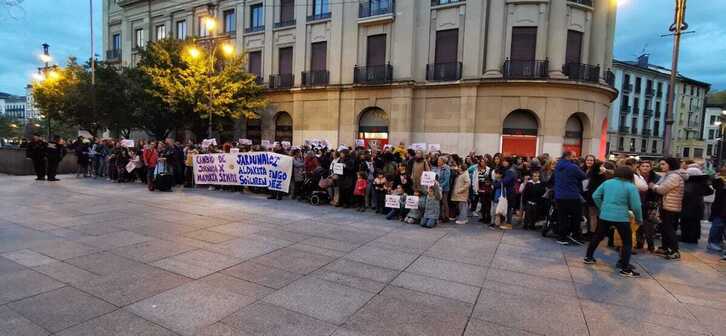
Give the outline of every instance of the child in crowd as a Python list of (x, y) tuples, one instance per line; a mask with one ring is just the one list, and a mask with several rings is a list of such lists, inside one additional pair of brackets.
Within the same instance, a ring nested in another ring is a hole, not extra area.
[(425, 203), (423, 217), (421, 221), (421, 226), (428, 228), (433, 228), (437, 223), (440, 213), (440, 208), (442, 196), (441, 188), (439, 186), (438, 182), (435, 182), (433, 186), (428, 187), (428, 188), (424, 202)]
[(544, 202), (543, 196), (546, 191), (546, 186), (540, 180), (540, 171), (532, 171), (531, 176), (525, 176), (525, 182), (521, 187), (522, 198), (525, 208), (524, 229), (535, 229), (535, 224), (540, 217), (541, 213), (540, 211), (543, 207), (542, 205)]
[(504, 173), (504, 169), (499, 168), (494, 171), (494, 185), (493, 183), (494, 191), (494, 197), (492, 203), (493, 208), (495, 209), (494, 214), (494, 221), (488, 226), (491, 228), (496, 228), (502, 225), (506, 222), (506, 214), (496, 213), (496, 209), (499, 202), (499, 198), (502, 196), (506, 197), (507, 196), (502, 194), (505, 192), (505, 188), (503, 185), (502, 181)]
[(422, 214), (422, 212), (425, 208), (426, 202), (426, 196), (420, 189), (416, 189), (413, 194), (414, 196), (419, 197), (418, 207), (414, 209), (410, 209), (404, 221), (409, 224), (418, 224)]
[(391, 208), (386, 217), (387, 220), (398, 219), (402, 221), (405, 217), (405, 204), (406, 194), (403, 188), (403, 185), (399, 185), (389, 193), (391, 195), (400, 196), (399, 201), (399, 208)]
[(357, 178), (355, 185), (353, 195), (354, 193), (354, 204), (358, 205), (357, 211), (361, 212), (365, 212), (365, 196), (368, 185), (367, 174), (366, 172), (360, 171)]
[(385, 200), (387, 179), (386, 179), (382, 170), (377, 168), (375, 179), (373, 181), (373, 190), (375, 194), (376, 204), (375, 209), (376, 207), (376, 213), (384, 213), (385, 209)]

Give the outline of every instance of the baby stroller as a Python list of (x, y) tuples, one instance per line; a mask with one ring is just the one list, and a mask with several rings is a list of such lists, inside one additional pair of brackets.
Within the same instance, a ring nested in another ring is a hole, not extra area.
[(555, 230), (557, 226), (557, 216), (558, 216), (554, 200), (554, 193), (553, 189), (548, 189), (542, 197), (547, 206), (546, 207), (546, 216), (544, 224), (541, 232), (543, 237), (547, 237), (548, 233)]
[(328, 190), (332, 185), (332, 179), (326, 175), (325, 169), (319, 167), (314, 170), (309, 179), (307, 177), (306, 179), (304, 188), (311, 204), (314, 205), (318, 205), (325, 204), (330, 202), (330, 197)]

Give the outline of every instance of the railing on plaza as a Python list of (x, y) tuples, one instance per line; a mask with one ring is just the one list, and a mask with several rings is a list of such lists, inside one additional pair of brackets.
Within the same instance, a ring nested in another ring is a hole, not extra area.
[(548, 78), (548, 70), (549, 62), (546, 60), (527, 60), (523, 61), (506, 59), (504, 63), (503, 68), (503, 74), (505, 79), (544, 79)]
[(587, 64), (577, 63), (568, 63), (563, 66), (563, 72), (568, 78), (572, 80), (585, 82), (598, 83), (600, 78), (600, 67)]
[(273, 29), (274, 28), (280, 28), (285, 27), (292, 26), (296, 25), (296, 20), (294, 19), (290, 19), (292, 20), (287, 20), (274, 23)]
[(329, 84), (329, 70), (312, 70), (310, 71), (304, 71), (301, 75), (302, 85), (307, 87), (314, 86), (325, 86)]
[(593, 1), (591, 0), (568, 0), (568, 2), (576, 3), (578, 4), (585, 5), (591, 7), (593, 6)]
[(307, 16), (307, 22), (314, 21), (329, 19), (332, 17), (332, 12), (329, 12), (325, 13), (315, 14)]
[(245, 28), (245, 33), (248, 33), (261, 32), (265, 30), (265, 26), (263, 25), (258, 25), (260, 26), (256, 26)]
[(426, 80), (431, 81), (455, 81), (461, 79), (462, 71), (462, 62), (454, 62), (452, 63), (439, 63), (427, 64), (426, 73)]
[(269, 89), (281, 89), (292, 88), (294, 85), (294, 74), (278, 74), (274, 75), (269, 75)]
[(359, 18), (363, 18), (393, 13), (395, 8), (395, 0), (367, 0), (359, 3)]
[(465, 0), (431, 0), (431, 5), (432, 7), (437, 6), (448, 4), (458, 3), (465, 2)]
[(354, 84), (387, 84), (392, 82), (393, 72), (393, 68), (391, 64), (386, 64), (382, 65), (360, 66), (354, 66)]

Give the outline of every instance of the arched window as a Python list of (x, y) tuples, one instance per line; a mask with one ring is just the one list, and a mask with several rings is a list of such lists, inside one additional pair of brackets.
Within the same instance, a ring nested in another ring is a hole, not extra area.
[(582, 122), (578, 116), (572, 115), (567, 121), (565, 127), (563, 150), (572, 151), (577, 156), (582, 155), (583, 131), (583, 127)]
[(504, 119), (502, 132), (501, 151), (505, 156), (509, 156), (513, 155), (531, 157), (536, 155), (538, 142), (538, 131), (539, 125), (536, 116), (532, 111), (520, 109), (512, 112)]
[(289, 113), (285, 112), (279, 112), (275, 119), (275, 140), (280, 142), (285, 141), (292, 143), (293, 137), (293, 125), (292, 118)]

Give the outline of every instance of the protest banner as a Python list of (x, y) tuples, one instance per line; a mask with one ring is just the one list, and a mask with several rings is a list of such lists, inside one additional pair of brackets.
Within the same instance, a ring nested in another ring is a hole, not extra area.
[(407, 196), (405, 204), (405, 208), (410, 209), (417, 209), (419, 206), (419, 197), (417, 196)]
[(333, 174), (338, 175), (342, 175), (344, 174), (344, 170), (345, 164), (343, 163), (334, 163), (333, 166)]
[(121, 141), (121, 146), (123, 147), (130, 148), (135, 147), (135, 141), (133, 140), (128, 139), (124, 139), (122, 140)]
[(280, 154), (268, 152), (250, 152), (236, 154), (236, 163), (238, 167), (238, 177), (239, 185), (259, 187), (266, 187), (271, 190), (288, 192), (290, 181), (292, 174), (292, 157)]
[(440, 144), (429, 144), (428, 147), (428, 151), (431, 152), (435, 152), (440, 151)]
[(239, 185), (237, 174), (237, 165), (235, 159), (234, 154), (221, 154), (204, 154), (194, 155), (193, 160), (193, 168), (195, 183), (202, 185)]
[(421, 178), (421, 185), (424, 186), (432, 186), (435, 184), (436, 178), (436, 173), (431, 171), (426, 171), (422, 173)]
[(411, 149), (416, 150), (414, 151), (422, 150), (420, 151), (425, 151), (426, 149), (426, 143), (415, 143), (411, 144)]
[(386, 195), (385, 198), (385, 207), (388, 208), (399, 208), (400, 206), (400, 196), (396, 195)]

